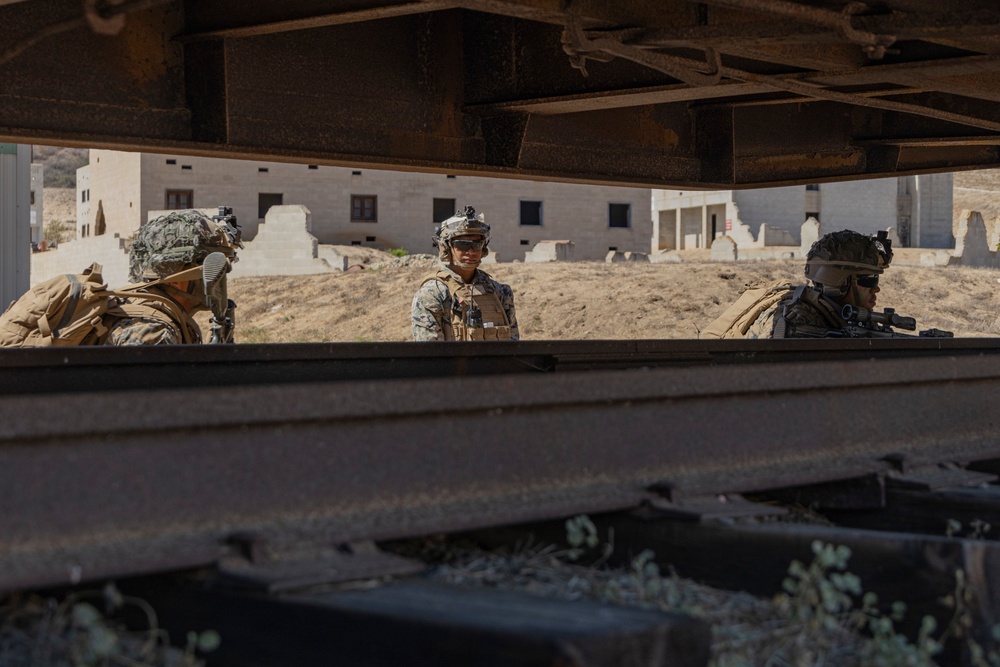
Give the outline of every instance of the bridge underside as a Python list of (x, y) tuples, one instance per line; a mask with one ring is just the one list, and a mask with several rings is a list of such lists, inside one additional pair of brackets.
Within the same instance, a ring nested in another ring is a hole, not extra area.
[(737, 188), (1000, 166), (1000, 7), (992, 0), (972, 0), (956, 5), (928, 0), (892, 0), (866, 3), (646, 0), (625, 3), (583, 0), (0, 0), (0, 131), (0, 141), (13, 141), (582, 182), (684, 187)]

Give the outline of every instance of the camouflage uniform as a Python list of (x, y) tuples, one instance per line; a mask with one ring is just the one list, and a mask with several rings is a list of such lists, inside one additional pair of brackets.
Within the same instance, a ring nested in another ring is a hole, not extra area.
[[(182, 210), (169, 213), (142, 226), (137, 233), (130, 249), (130, 279), (136, 282), (162, 279), (199, 264), (212, 252), (222, 252), (232, 261), (236, 260), (235, 250), (242, 246), (239, 229), (225, 222), (218, 223), (197, 210)], [(185, 322), (177, 322), (174, 317), (163, 310), (162, 306), (148, 316), (113, 316), (108, 318), (109, 333), (103, 344), (113, 346), (184, 344), (181, 326), (188, 328), (190, 342), (202, 343), (202, 335), (197, 323), (184, 312)], [(204, 295), (197, 289), (203, 284), (197, 279), (189, 295), (197, 304), (195, 311), (204, 310)], [(170, 291), (167, 287), (153, 286), (143, 290), (170, 298)], [(156, 303), (138, 299), (136, 303)]]
[[(116, 320), (110, 327), (109, 334), (104, 344), (114, 346), (155, 345), (173, 345), (183, 343), (183, 338), (177, 326), (166, 321), (153, 318), (127, 318)], [(200, 329), (192, 327), (193, 343), (202, 343)]]
[(501, 308), (507, 322), (485, 322), (485, 326), (498, 326), (488, 330), (483, 327), (474, 328), (475, 336), (485, 336), (477, 339), (519, 340), (519, 331), (515, 313), (513, 292), (510, 286), (500, 283), (478, 268), (473, 273), (471, 282), (467, 283), (448, 265), (453, 259), (451, 243), (458, 238), (477, 236), (483, 240), (482, 257), (489, 255), (490, 229), (482, 213), (477, 213), (473, 207), (469, 206), (441, 223), (432, 238), (437, 247), (441, 264), (437, 275), (425, 280), (415, 295), (411, 307), (411, 330), (414, 341), (454, 340), (458, 338), (466, 341), (471, 334), (460, 319), (456, 329), (453, 313), (456, 299), (446, 283), (450, 283), (453, 289), (466, 284), (472, 290), (473, 306), (481, 299), (480, 295), (496, 295), (485, 298), (492, 316), (501, 317)]
[[(745, 338), (752, 339), (787, 338), (806, 337), (802, 332), (803, 326), (824, 329), (843, 329), (847, 324), (836, 312), (837, 306), (833, 301), (821, 294), (815, 294), (817, 298), (828, 302), (829, 310), (820, 304), (814, 304), (804, 299), (795, 300), (791, 292), (788, 299), (783, 299), (766, 310), (757, 318), (747, 331)], [(778, 326), (783, 319), (785, 323), (783, 327)], [(817, 292), (813, 287), (803, 287)]]
[(848, 324), (841, 315), (842, 301), (858, 275), (881, 274), (890, 265), (893, 255), (890, 242), (882, 231), (875, 238), (847, 230), (829, 233), (814, 243), (808, 252), (805, 273), (815, 285), (797, 287), (789, 295), (763, 312), (748, 329), (745, 338), (783, 338), (820, 337), (829, 332), (843, 331)]
[[(155, 311), (143, 316), (115, 316), (112, 309), (109, 325), (109, 332), (103, 344), (113, 346), (156, 345), (169, 345), (185, 343), (180, 327), (187, 326), (190, 343), (199, 344), (203, 341), (200, 328), (193, 318), (185, 315), (183, 323), (176, 322), (173, 316), (157, 308), (151, 303), (138, 298), (137, 303), (144, 303)], [(155, 286), (144, 291), (165, 296), (169, 296)]]
[[(453, 304), (451, 296), (445, 284), (439, 280), (429, 280), (419, 288), (413, 300), (411, 310), (411, 330), (414, 341), (429, 341), (446, 340), (446, 324), (450, 323)], [(511, 340), (519, 340), (519, 331), (515, 313), (513, 290), (510, 286), (497, 281), (481, 270), (477, 269), (470, 284), (477, 290), (496, 294), (499, 298), (511, 327)], [(462, 279), (455, 272), (443, 265), (441, 269), (453, 274), (458, 281)]]

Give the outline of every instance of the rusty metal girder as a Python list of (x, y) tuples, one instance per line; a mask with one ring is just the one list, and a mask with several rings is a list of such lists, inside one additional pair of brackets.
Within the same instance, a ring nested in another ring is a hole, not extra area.
[[(763, 347), (755, 363), (656, 369), (404, 379), (218, 384), (209, 371), (176, 388), (142, 388), (147, 357), (116, 369), (129, 391), (91, 391), (89, 385), (69, 392), (52, 380), (44, 400), (57, 407), (38, 420), (39, 395), (0, 395), (0, 505), (11, 510), (0, 514), (0, 590), (207, 564), (232, 553), (234, 541), (258, 540), (277, 549), (403, 537), (633, 507), (659, 489), (669, 489), (671, 501), (709, 494), (758, 490), (863, 476), (905, 463), (910, 466), (1000, 458), (992, 398), (1000, 388), (1000, 356), (973, 342), (980, 355), (880, 358), (912, 345), (871, 345), (867, 360), (796, 363), (791, 345), (780, 363), (767, 363)], [(41, 365), (36, 372), (53, 380), (59, 372)], [(705, 352), (728, 347), (702, 343)]]
[[(837, 5), (797, 1), (722, 0), (615, 3), (593, 0), (300, 0), (278, 3), (261, 0), (128, 0), (120, 5), (100, 0), (33, 0), (0, 6), (0, 140), (377, 167), (585, 182), (688, 187), (750, 187), (816, 180), (842, 180), (1000, 165), (1000, 116), (996, 112), (1000, 44), (992, 37), (1000, 21), (1000, 6), (979, 0), (957, 9), (922, 0)], [(874, 149), (872, 141), (898, 140), (894, 150)]]

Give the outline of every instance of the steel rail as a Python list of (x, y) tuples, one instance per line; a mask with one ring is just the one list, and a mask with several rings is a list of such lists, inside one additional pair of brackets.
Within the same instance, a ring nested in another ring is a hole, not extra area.
[[(139, 349), (130, 362), (117, 364), (116, 377), (128, 390), (65, 389), (55, 367), (35, 365), (35, 372), (52, 371), (48, 394), (0, 394), (0, 532), (0, 589), (14, 589), (207, 564), (233, 551), (232, 541), (257, 541), (274, 550), (414, 536), (633, 507), (650, 498), (651, 488), (670, 489), (673, 498), (766, 489), (854, 477), (887, 469), (886, 456), (912, 464), (1000, 458), (1000, 435), (992, 399), (1000, 389), (1000, 356), (994, 341), (965, 341), (943, 356), (912, 356), (925, 341), (869, 346), (865, 360), (801, 361), (771, 361), (758, 351), (754, 363), (712, 363), (710, 353), (747, 347), (692, 341), (682, 366), (562, 373), (504, 373), (450, 377), (264, 382), (232, 372), (219, 384), (209, 363), (189, 385), (153, 389), (146, 364), (160, 355)], [(3, 372), (49, 355), (64, 371), (81, 358), (108, 358), (55, 351), (57, 355), (5, 354)], [(520, 347), (479, 346), (479, 357), (510, 355)], [(444, 354), (448, 346), (407, 346), (416, 355)], [(170, 353), (192, 359), (211, 352), (201, 348)], [(212, 357), (254, 355), (235, 346)], [(910, 356), (879, 359), (879, 349), (890, 355), (908, 347)], [(470, 354), (471, 346), (454, 345), (452, 354)], [(804, 344), (800, 352), (816, 355), (816, 347)]]
[(167, 346), (156, 348), (101, 348), (6, 350), (0, 356), (0, 395), (86, 391), (91, 393), (114, 390), (179, 387), (197, 387), (320, 381), (324, 382), (435, 377), (669, 367), (692, 365), (823, 361), (832, 360), (993, 354), (1000, 353), (1000, 339), (948, 339), (914, 338), (894, 340), (799, 340), (789, 341), (693, 340), (527, 341), (482, 346), (475, 343), (350, 343), (213, 346)]

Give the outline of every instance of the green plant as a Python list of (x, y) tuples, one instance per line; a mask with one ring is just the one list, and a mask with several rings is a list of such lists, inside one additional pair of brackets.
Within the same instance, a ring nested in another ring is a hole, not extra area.
[(565, 524), (567, 535), (567, 542), (571, 547), (567, 552), (567, 557), (571, 560), (576, 560), (582, 555), (586, 548), (591, 549), (597, 546), (599, 541), (596, 527), (590, 518), (586, 515), (579, 515), (567, 520)]
[[(187, 646), (183, 649), (170, 645), (168, 634), (159, 626), (156, 613), (146, 600), (122, 594), (113, 583), (100, 590), (90, 590), (73, 593), (60, 602), (33, 595), (12, 597), (2, 601), (0, 623), (0, 665), (44, 667), (90, 667), (120, 665), (131, 667), (201, 667), (204, 663), (196, 654), (215, 650), (221, 641), (218, 633), (212, 630), (189, 633)], [(128, 627), (116, 619), (123, 611), (130, 608), (140, 612), (129, 616), (145, 619), (144, 627), (139, 629)]]
[(43, 233), (44, 239), (49, 243), (54, 243), (58, 244), (73, 238), (75, 234), (75, 230), (65, 221), (58, 219), (52, 219), (44, 226)]
[(402, 257), (406, 256), (410, 254), (406, 249), (402, 248), (391, 248), (386, 251), (387, 253), (396, 257)]
[[(896, 632), (895, 623), (903, 619), (906, 611), (905, 604), (897, 601), (891, 605), (891, 613), (887, 616), (879, 610), (877, 594), (871, 592), (863, 593), (860, 578), (845, 570), (851, 555), (850, 548), (814, 541), (811, 546), (814, 558), (808, 566), (795, 559), (791, 564), (781, 592), (774, 600), (779, 610), (800, 627), (798, 634), (779, 648), (778, 653), (791, 653), (801, 660), (802, 650), (830, 654), (848, 635), (857, 636), (866, 631), (871, 638), (859, 644), (858, 653), (862, 664), (883, 667), (934, 666), (933, 657), (942, 650), (942, 644), (931, 635), (937, 627), (936, 618), (924, 616), (916, 642), (912, 644), (906, 636)], [(863, 606), (856, 608), (855, 601), (860, 597)]]

